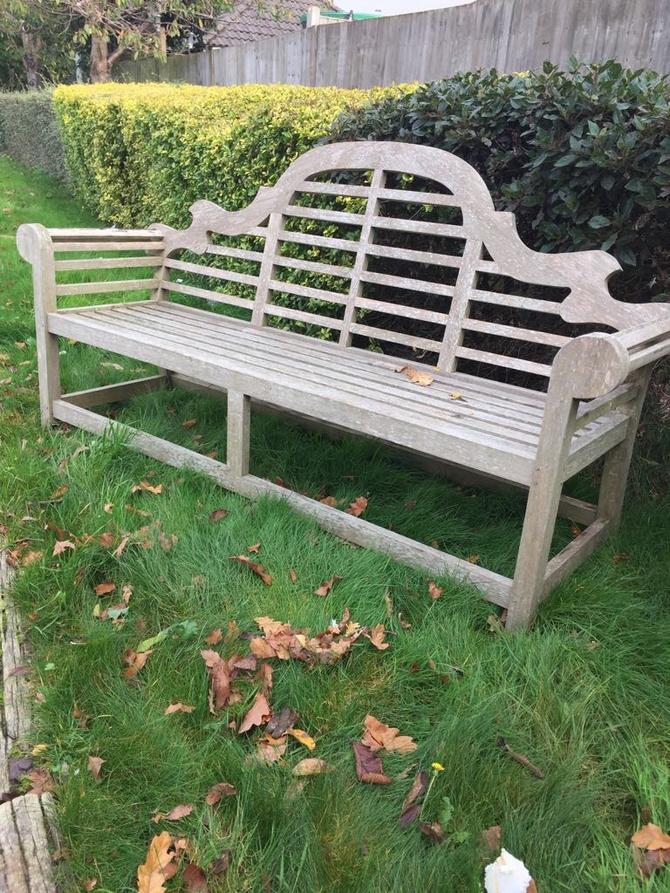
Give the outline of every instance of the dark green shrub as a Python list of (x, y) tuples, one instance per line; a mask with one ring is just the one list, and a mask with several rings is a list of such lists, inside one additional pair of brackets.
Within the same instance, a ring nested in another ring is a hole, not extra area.
[(624, 300), (645, 301), (662, 298), (670, 292), (670, 246), (667, 235), (670, 222), (670, 79), (650, 71), (629, 71), (612, 61), (601, 65), (579, 66), (575, 61), (567, 75), (547, 61), (542, 71), (499, 76), (495, 70), (460, 74), (445, 80), (419, 86), (414, 92), (346, 111), (334, 124), (326, 142), (354, 139), (398, 140), (436, 146), (451, 151), (470, 162), (486, 180), (499, 210), (515, 211), (522, 239), (537, 250), (556, 251), (602, 248), (614, 254), (625, 269), (612, 285), (614, 294)]
[(43, 171), (66, 182), (67, 176), (62, 140), (54, 110), (51, 90), (25, 92), (0, 93), (0, 135), (2, 150), (17, 160), (29, 166)]

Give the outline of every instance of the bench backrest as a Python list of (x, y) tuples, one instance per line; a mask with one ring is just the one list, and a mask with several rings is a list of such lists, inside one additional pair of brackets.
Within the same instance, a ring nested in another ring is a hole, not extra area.
[(474, 371), (476, 363), (494, 374), (496, 368), (546, 380), (555, 354), (582, 326), (615, 330), (657, 318), (663, 311), (657, 306), (624, 304), (610, 296), (606, 281), (620, 267), (616, 259), (602, 251), (550, 255), (526, 248), (516, 233), (514, 215), (496, 211), (484, 181), (470, 165), (455, 156), (435, 148), (388, 142), (339, 143), (316, 148), (297, 159), (272, 188), (263, 188), (248, 208), (231, 213), (206, 200), (192, 205), (193, 224), (184, 232), (160, 226), (166, 239), (165, 290), (239, 307), (255, 325), (286, 324), (306, 334), (336, 339), (342, 347), (367, 347), (418, 359), (445, 370)]

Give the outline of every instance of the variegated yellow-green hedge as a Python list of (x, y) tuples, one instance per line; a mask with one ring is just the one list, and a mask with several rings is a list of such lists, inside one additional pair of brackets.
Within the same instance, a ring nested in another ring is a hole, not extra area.
[(272, 185), (292, 160), (315, 144), (340, 112), (407, 89), (399, 87), (369, 90), (347, 90), (280, 85), (250, 85), (230, 87), (205, 87), (159, 84), (65, 86), (55, 89), (54, 102), (62, 133), (71, 181), (76, 194), (100, 218), (124, 226), (142, 226), (159, 221), (182, 227), (189, 222), (188, 207), (197, 199), (210, 199), (232, 210), (247, 206), (261, 185)]

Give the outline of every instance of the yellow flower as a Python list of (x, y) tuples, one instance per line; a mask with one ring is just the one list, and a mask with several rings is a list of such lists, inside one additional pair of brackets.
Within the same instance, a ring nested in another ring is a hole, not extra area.
[(439, 763), (438, 762), (434, 762), (433, 764), (432, 762), (432, 767), (435, 772), (439, 772), (444, 771), (444, 767)]

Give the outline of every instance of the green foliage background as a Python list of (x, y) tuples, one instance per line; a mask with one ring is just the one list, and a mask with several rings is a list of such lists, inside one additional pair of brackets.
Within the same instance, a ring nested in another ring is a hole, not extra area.
[(0, 150), (23, 163), (67, 182), (65, 155), (61, 134), (55, 115), (52, 90), (0, 93)]

